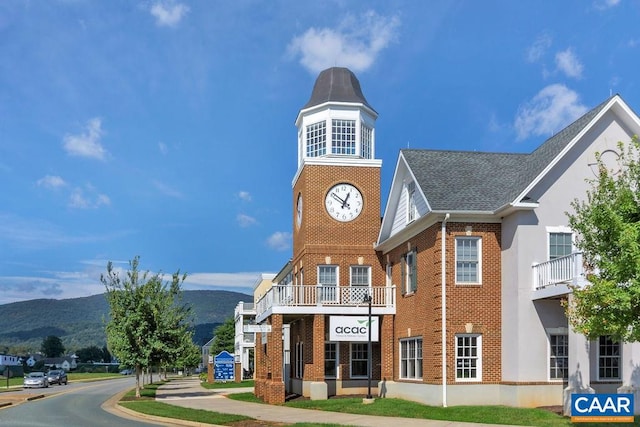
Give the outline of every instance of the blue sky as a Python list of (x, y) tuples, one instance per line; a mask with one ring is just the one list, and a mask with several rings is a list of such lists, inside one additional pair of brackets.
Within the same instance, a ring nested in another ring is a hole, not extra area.
[(109, 261), (124, 269), (138, 255), (143, 271), (189, 274), (184, 289), (223, 289), (249, 293), (260, 272), (277, 272), (291, 256), (292, 180), (297, 168), (296, 114), (308, 100), (318, 72), (332, 66), (346, 66), (356, 73), (369, 103), (378, 111), (376, 156), (383, 160), (382, 197), (385, 202), (399, 150), (404, 147), (529, 153), (551, 135), (614, 93), (620, 93), (631, 107), (640, 111), (640, 2), (636, 0), (515, 1), (310, 1), (62, 0), (34, 1), (2, 0), (0, 10), (0, 304), (35, 298), (71, 298), (104, 292), (99, 279)]

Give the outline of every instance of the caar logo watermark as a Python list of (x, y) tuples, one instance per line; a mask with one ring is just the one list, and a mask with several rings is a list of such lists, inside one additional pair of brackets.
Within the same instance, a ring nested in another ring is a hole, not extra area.
[(634, 399), (633, 394), (572, 394), (571, 403), (571, 422), (634, 422)]

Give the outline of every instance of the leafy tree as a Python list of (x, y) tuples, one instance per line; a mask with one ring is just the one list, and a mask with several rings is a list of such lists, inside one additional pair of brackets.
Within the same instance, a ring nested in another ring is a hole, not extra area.
[(227, 351), (232, 354), (234, 353), (235, 343), (235, 321), (233, 316), (228, 318), (219, 326), (214, 331), (214, 338), (211, 346), (210, 353), (215, 356), (222, 351)]
[(110, 261), (107, 266), (107, 274), (101, 276), (101, 281), (106, 289), (106, 295), (110, 308), (110, 319), (106, 327), (108, 347), (123, 365), (136, 368), (136, 397), (140, 397), (140, 376), (142, 369), (147, 368), (162, 357), (168, 346), (165, 328), (172, 323), (171, 319), (175, 319), (174, 310), (168, 308), (168, 301), (179, 295), (181, 285), (187, 275), (180, 276), (179, 272), (173, 274), (171, 283), (167, 287), (160, 274), (151, 275), (147, 272), (141, 273), (138, 269), (140, 257), (136, 257), (129, 263), (130, 269), (122, 280)]
[(59, 357), (63, 355), (65, 351), (65, 348), (60, 338), (56, 336), (50, 335), (43, 339), (41, 346), (41, 351), (45, 356), (50, 358)]
[(590, 180), (591, 186), (584, 201), (575, 200), (571, 203), (576, 213), (568, 214), (570, 226), (577, 234), (576, 246), (583, 252), (583, 258), (589, 272), (587, 277), (590, 284), (581, 289), (573, 289), (573, 296), (567, 306), (569, 320), (574, 329), (591, 339), (610, 334), (615, 339), (627, 342), (640, 340), (640, 150), (639, 139), (635, 138), (627, 145), (618, 143), (618, 164), (613, 167), (603, 161), (600, 155), (596, 155), (599, 173), (597, 179)]
[(76, 355), (81, 362), (99, 362), (103, 361), (103, 353), (101, 349), (96, 346), (92, 346), (88, 347), (82, 348), (76, 351)]

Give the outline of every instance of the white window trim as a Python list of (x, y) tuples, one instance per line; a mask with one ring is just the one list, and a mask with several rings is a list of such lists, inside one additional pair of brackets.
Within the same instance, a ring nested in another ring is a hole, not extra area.
[(321, 264), (317, 265), (317, 284), (320, 285), (324, 285), (324, 284), (320, 282), (320, 268), (323, 267), (335, 267), (336, 271), (336, 281), (335, 285), (336, 287), (340, 285), (339, 281), (340, 277), (340, 269), (339, 265), (335, 264)]
[[(456, 236), (454, 241), (455, 247), (455, 257), (454, 261), (455, 267), (454, 275), (455, 279), (455, 284), (462, 286), (469, 285), (473, 286), (478, 285), (482, 285), (483, 282), (482, 277), (482, 260), (483, 256), (482, 249), (482, 236)], [(478, 282), (458, 282), (457, 278), (458, 256), (458, 247), (457, 243), (458, 239), (473, 239), (477, 240), (478, 252), (478, 272), (477, 270)]]
[(576, 235), (570, 227), (566, 226), (546, 226), (546, 260), (550, 260), (550, 237), (552, 233), (562, 233), (571, 234), (572, 248), (572, 253), (577, 251), (575, 244)]
[(621, 342), (618, 342), (619, 349), (619, 353), (618, 360), (619, 360), (618, 367), (618, 377), (610, 377), (600, 378), (600, 367), (599, 363), (600, 359), (600, 347), (599, 343), (600, 337), (598, 337), (595, 342), (596, 342), (596, 350), (597, 358), (596, 369), (597, 377), (598, 381), (604, 381), (602, 382), (611, 381), (618, 381), (622, 379), (622, 375), (623, 365), (622, 366), (623, 358), (623, 346)]
[(390, 287), (391, 285), (392, 287), (392, 280), (393, 264), (391, 263), (387, 263), (386, 266), (386, 286)]
[[(468, 334), (455, 334), (454, 339), (455, 339), (454, 354), (454, 377), (456, 382), (482, 382), (482, 354), (483, 350), (482, 345), (482, 334)], [(477, 344), (478, 352), (476, 368), (477, 376), (476, 378), (458, 378), (457, 376), (458, 344), (458, 337), (466, 337), (464, 336), (477, 337)]]
[(336, 352), (335, 367), (336, 375), (334, 376), (327, 376), (325, 373), (325, 378), (328, 379), (338, 379), (339, 377), (339, 365), (340, 357), (339, 353), (340, 347), (339, 342), (329, 341), (325, 341), (325, 345), (327, 344), (331, 344), (335, 345)]
[(546, 328), (547, 342), (547, 377), (549, 382), (563, 382), (567, 380), (560, 378), (551, 378), (550, 372), (551, 370), (550, 362), (551, 356), (551, 335), (564, 335), (568, 336), (569, 332), (568, 328), (562, 327), (556, 328)]
[(368, 283), (367, 287), (371, 288), (372, 284), (371, 280), (372, 278), (372, 271), (371, 266), (367, 265), (351, 265), (349, 268), (350, 282), (350, 286), (353, 286), (366, 287), (362, 285), (354, 285), (353, 283), (353, 279), (352, 275), (353, 271), (352, 267), (361, 268), (367, 268), (368, 277), (367, 279)]
[[(424, 362), (424, 348), (422, 349), (422, 353), (423, 357), (422, 362), (421, 371), (423, 375), (419, 377), (402, 377), (402, 342), (416, 341), (416, 353), (417, 351), (417, 340), (421, 340), (424, 347), (424, 339), (421, 335), (420, 337), (411, 337), (403, 338), (399, 340), (399, 365), (398, 369), (400, 379), (410, 381), (416, 381), (420, 382), (423, 380), (424, 372), (423, 366)], [(417, 362), (417, 356), (416, 359)]]
[[(368, 378), (368, 374), (354, 376), (353, 371), (353, 346), (356, 345), (361, 345), (366, 344), (368, 343), (356, 342), (350, 342), (349, 351), (349, 364), (350, 378), (353, 379), (364, 379)], [(367, 365), (368, 363), (368, 358), (367, 360)], [(369, 366), (366, 367), (369, 369)]]

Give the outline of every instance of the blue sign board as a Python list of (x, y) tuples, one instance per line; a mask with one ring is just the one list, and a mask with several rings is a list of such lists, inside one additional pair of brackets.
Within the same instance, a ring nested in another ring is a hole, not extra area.
[(223, 381), (234, 380), (234, 367), (235, 359), (233, 355), (226, 351), (221, 351), (218, 355), (214, 357), (214, 380), (219, 381)]
[(633, 394), (571, 394), (571, 422), (634, 422), (634, 398)]

